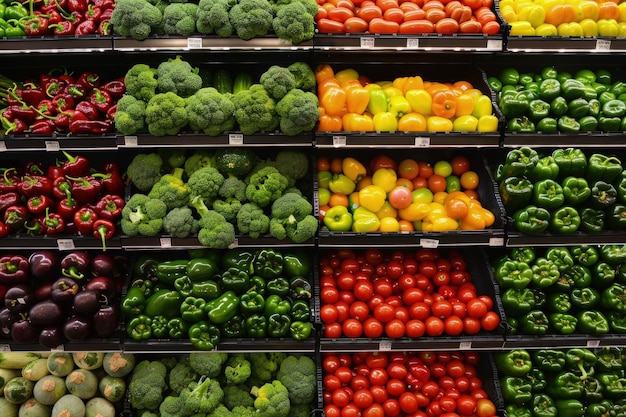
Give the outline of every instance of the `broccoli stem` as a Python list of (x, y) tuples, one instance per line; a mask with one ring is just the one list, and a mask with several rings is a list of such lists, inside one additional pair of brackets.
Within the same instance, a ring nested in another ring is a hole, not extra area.
[(201, 196), (195, 196), (191, 201), (191, 206), (195, 208), (199, 216), (202, 217), (206, 216), (209, 212), (209, 210)]
[(174, 177), (182, 180), (183, 176), (185, 172), (183, 168), (179, 167), (175, 168), (174, 168), (171, 174)]

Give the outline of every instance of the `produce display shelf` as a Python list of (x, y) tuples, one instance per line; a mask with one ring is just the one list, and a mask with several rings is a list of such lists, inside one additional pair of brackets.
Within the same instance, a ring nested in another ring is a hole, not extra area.
[(613, 37), (607, 38), (597, 37), (581, 38), (559, 37), (533, 37), (513, 36), (507, 35), (505, 49), (514, 52), (544, 52), (549, 51), (562, 53), (579, 52), (609, 53), (626, 51), (626, 39)]
[[(102, 250), (102, 244), (100, 240), (90, 236), (62, 235), (50, 236), (10, 235), (0, 239), (0, 248), (7, 250), (25, 250), (48, 249), (56, 249), (63, 251), (78, 249), (93, 250)], [(122, 249), (120, 236), (116, 236), (106, 241), (107, 250)]]
[(113, 37), (101, 35), (79, 35), (75, 36), (62, 36), (20, 37), (0, 38), (0, 54), (26, 53), (76, 53), (109, 51), (113, 49)]
[(407, 351), (440, 350), (496, 350), (501, 349), (504, 343), (503, 336), (497, 336), (474, 337), (425, 337), (418, 339), (390, 339), (320, 338), (320, 352), (344, 352), (367, 351), (371, 352), (386, 351)]
[(183, 133), (173, 136), (152, 136), (148, 134), (128, 135), (118, 135), (116, 139), (116, 145), (121, 148), (142, 147), (195, 147), (193, 148), (206, 147), (241, 146), (268, 146), (311, 147), (313, 143), (313, 139), (311, 134), (303, 134), (295, 136), (289, 136), (279, 133), (273, 133), (249, 135), (244, 135), (239, 132), (233, 132), (213, 137), (201, 134), (191, 133)]
[(520, 349), (557, 348), (562, 347), (566, 348), (577, 347), (584, 347), (591, 348), (613, 346), (624, 346), (624, 335), (617, 334), (597, 335), (572, 334), (568, 335), (545, 335), (541, 336), (519, 335), (506, 335), (502, 350)]
[(0, 352), (37, 352), (48, 351), (83, 352), (87, 351), (108, 352), (119, 352), (124, 350), (122, 340), (120, 336), (103, 339), (97, 338), (92, 338), (79, 341), (73, 341), (67, 342), (53, 349), (48, 349), (37, 343), (19, 343), (13, 342), (4, 344), (0, 342)]
[[(154, 250), (171, 249), (177, 250), (183, 249), (206, 248), (199, 243), (197, 236), (191, 236), (187, 238), (175, 238), (169, 235), (162, 235), (153, 237), (139, 236), (129, 236), (123, 235), (121, 238), (121, 247), (126, 250), (141, 250), (150, 249)], [(281, 240), (268, 236), (266, 237), (255, 238), (241, 235), (236, 237), (235, 242), (231, 245), (231, 249), (239, 247), (255, 248), (284, 247), (314, 247), (315, 243), (314, 238), (302, 243), (295, 243), (289, 239)]]
[(424, 248), (459, 246), (494, 246), (499, 247), (504, 244), (505, 237), (504, 230), (498, 229), (489, 229), (481, 231), (453, 231), (437, 233), (419, 233), (415, 232), (405, 233), (366, 233), (344, 232), (331, 232), (324, 228), (318, 232), (319, 248), (348, 247), (426, 247)]
[(447, 35), (435, 34), (413, 35), (393, 34), (389, 35), (363, 34), (316, 34), (313, 41), (315, 48), (323, 50), (340, 49), (344, 51), (371, 52), (375, 50), (398, 50), (415, 51), (442, 50), (458, 52), (473, 51), (483, 51), (498, 52), (503, 50), (504, 39), (501, 34), (494, 35), (474, 34), (459, 34)]
[(138, 41), (128, 37), (114, 36), (112, 40), (112, 49), (119, 51), (149, 51), (172, 50), (178, 51), (191, 50), (223, 50), (223, 51), (244, 49), (249, 50), (274, 50), (307, 51), (313, 47), (313, 40), (294, 45), (289, 41), (281, 39), (274, 36), (259, 37), (247, 41), (234, 36), (226, 38), (222, 38), (215, 36), (205, 36), (198, 33), (188, 37), (184, 36), (154, 36), (142, 41)]
[(500, 143), (500, 133), (453, 132), (443, 133), (423, 132), (409, 133), (383, 133), (371, 132), (363, 133), (341, 132), (316, 132), (315, 137), (315, 146), (319, 148), (358, 147), (388, 147), (419, 148), (448, 147), (456, 146), (461, 147), (498, 147)]
[(626, 137), (624, 132), (592, 132), (573, 134), (564, 133), (554, 134), (543, 134), (539, 132), (532, 134), (527, 134), (515, 132), (505, 132), (503, 136), (502, 146), (506, 148), (526, 146), (535, 147), (577, 147), (581, 148), (610, 147), (626, 147)]
[(607, 230), (597, 234), (593, 234), (582, 232), (578, 232), (571, 234), (554, 234), (546, 233), (539, 235), (529, 235), (514, 231), (507, 231), (506, 236), (505, 247), (518, 247), (539, 246), (543, 247), (554, 246), (594, 245), (609, 244), (622, 244), (626, 243), (626, 234), (622, 231), (611, 231)]
[(116, 150), (118, 146), (116, 135), (91, 135), (53, 136), (36, 136), (27, 134), (18, 136), (11, 135), (4, 137), (0, 143), (0, 150), (7, 151), (35, 151), (39, 152), (44, 151), (49, 151), (67, 150), (67, 151), (88, 149), (93, 150)]
[[(295, 341), (291, 339), (280, 339), (268, 338), (264, 339), (252, 338), (244, 338), (222, 339), (214, 351), (229, 353), (251, 352), (255, 351), (272, 352), (299, 353), (312, 353), (316, 351), (315, 341), (316, 337), (312, 336), (305, 341)], [(193, 348), (190, 341), (185, 339), (180, 340), (164, 339), (154, 339), (144, 342), (137, 342), (125, 340), (122, 342), (123, 350), (132, 353), (138, 352), (161, 353), (169, 352), (182, 353), (187, 353), (198, 350)]]

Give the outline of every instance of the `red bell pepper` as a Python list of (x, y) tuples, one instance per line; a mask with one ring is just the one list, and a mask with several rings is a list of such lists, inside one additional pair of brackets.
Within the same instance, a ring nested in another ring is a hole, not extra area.
[(63, 176), (60, 176), (53, 180), (53, 189), (52, 194), (58, 201), (67, 197), (67, 193), (71, 191), (71, 182)]
[(101, 240), (102, 244), (102, 250), (106, 252), (106, 240), (110, 239), (114, 236), (115, 232), (115, 226), (112, 221), (104, 219), (99, 219), (94, 223), (93, 236), (96, 238)]
[(89, 204), (95, 201), (99, 195), (101, 190), (101, 185), (99, 181), (91, 176), (75, 177), (65, 176), (72, 182), (71, 195), (79, 202), (85, 204)]
[(49, 33), (48, 26), (48, 18), (42, 15), (31, 15), (29, 18), (23, 22), (24, 26), (24, 31), (27, 36), (44, 36)]
[(108, 121), (112, 121), (112, 123), (115, 119), (115, 115), (117, 110), (117, 103), (116, 103), (109, 108), (106, 113), (106, 120)]
[(24, 226), (25, 231), (29, 235), (40, 235), (44, 234), (44, 228), (43, 224), (44, 220), (44, 216), (39, 216), (29, 220)]
[(98, 218), (97, 212), (89, 207), (84, 206), (74, 213), (73, 219), (76, 227), (78, 231), (81, 235), (86, 236), (92, 234), (93, 230), (94, 224)]
[(63, 233), (65, 229), (65, 222), (63, 218), (57, 213), (50, 213), (49, 207), (48, 209), (47, 207), (43, 221), (44, 233), (49, 236), (53, 235), (57, 235)]
[(85, 96), (86, 92), (86, 89), (81, 84), (75, 83), (70, 83), (72, 84), (67, 84), (64, 89), (63, 92), (70, 95), (71, 96), (75, 99), (79, 99)]
[(0, 222), (0, 238), (2, 238), (8, 236), (10, 232), (10, 230), (8, 226), (2, 222)]
[(36, 106), (42, 101), (46, 98), (45, 92), (38, 85), (29, 82), (22, 85), (21, 94), (21, 98), (25, 103), (29, 105)]
[(48, 97), (52, 98), (58, 94), (62, 92), (64, 86), (63, 86), (58, 78), (54, 77), (49, 77), (45, 83), (44, 82), (43, 87)]
[(85, 89), (85, 90), (89, 91), (100, 86), (100, 82), (101, 82), (99, 74), (89, 71), (85, 71), (78, 76), (77, 83), (81, 84)]
[(26, 283), (28, 278), (29, 263), (27, 257), (20, 255), (7, 255), (0, 257), (0, 284), (7, 285), (16, 285)]
[(69, 125), (70, 132), (74, 134), (102, 134), (111, 132), (113, 129), (113, 123), (111, 122), (99, 120), (77, 120), (75, 121), (71, 121)]
[(101, 19), (96, 30), (96, 32), (100, 35), (111, 35), (110, 19), (102, 19), (101, 17)]
[(21, 195), (17, 192), (13, 192), (2, 193), (0, 196), (0, 212), (6, 209), (11, 206), (16, 205), (20, 202), (21, 198)]
[(75, 212), (79, 209), (79, 206), (75, 199), (72, 197), (71, 193), (68, 189), (66, 192), (66, 196), (58, 202), (57, 207), (56, 213), (58, 214), (68, 222), (72, 220)]
[(86, 157), (81, 155), (74, 156), (63, 150), (63, 153), (67, 160), (62, 164), (63, 173), (68, 176), (75, 177), (79, 177), (89, 175), (91, 168), (90, 160)]
[(4, 110), (2, 116), (12, 120), (19, 119), (27, 123), (34, 122), (37, 118), (38, 114), (34, 108), (30, 106), (23, 104), (25, 105), (11, 105)]
[(85, 35), (92, 34), (96, 32), (96, 25), (95, 21), (91, 20), (84, 20), (76, 26), (75, 34), (78, 35)]
[(70, 12), (78, 12), (82, 14), (84, 14), (87, 10), (88, 5), (88, 1), (86, 0), (68, 0), (67, 2), (68, 8)]
[(113, 105), (113, 101), (111, 95), (103, 89), (93, 88), (89, 96), (89, 100), (91, 104), (93, 104), (96, 109), (103, 114), (106, 114), (109, 108)]
[(49, 29), (53, 29), (53, 35), (58, 36), (70, 36), (75, 34), (75, 28), (73, 22), (66, 20), (62, 20), (57, 23), (52, 23), (54, 24), (49, 25)]
[(12, 119), (11, 120), (3, 116), (0, 119), (5, 135), (16, 134), (20, 134), (25, 132), (28, 128), (28, 124), (24, 121), (20, 119), (16, 118)]
[(102, 14), (102, 9), (99, 7), (92, 4), (88, 4), (87, 6), (87, 10), (85, 11), (84, 16), (86, 20), (91, 20), (95, 22), (99, 22)]
[(63, 112), (69, 109), (73, 109), (75, 102), (74, 98), (71, 95), (62, 93), (55, 96), (52, 100), (56, 107), (57, 111)]
[(13, 168), (2, 168), (2, 177), (0, 181), (0, 194), (4, 194), (16, 191), (17, 187), (17, 183), (19, 179), (16, 176), (17, 169)]
[(114, 6), (114, 1), (112, 0), (92, 0), (92, 2), (94, 5), (99, 7), (104, 10), (107, 9), (112, 9)]
[(40, 175), (27, 175), (22, 177), (21, 181), (17, 184), (17, 188), (20, 193), (27, 197), (30, 197), (38, 195), (51, 195), (53, 186), (53, 182), (48, 178), (44, 176)]
[(36, 106), (37, 110), (38, 113), (43, 116), (52, 116), (57, 113), (56, 112), (56, 107), (53, 101), (51, 100), (46, 99), (42, 99)]
[(109, 219), (107, 220), (115, 221), (121, 218), (122, 212), (124, 205), (124, 200), (121, 196), (108, 194), (102, 197), (96, 204), (96, 212), (100, 218)]
[(84, 100), (79, 102), (75, 106), (75, 110), (80, 112), (89, 120), (99, 120), (100, 116), (98, 111), (95, 106), (88, 101)]
[(100, 179), (103, 191), (109, 194), (117, 195), (121, 195), (124, 193), (125, 185), (121, 176), (118, 172), (104, 173), (106, 174), (99, 173), (91, 174), (95, 178)]
[(29, 198), (26, 203), (26, 207), (31, 214), (43, 214), (48, 207), (52, 207), (56, 202), (50, 197), (46, 195), (39, 195), (35, 196)]
[(46, 174), (47, 177), (53, 180), (53, 188), (54, 186), (54, 181), (56, 181), (56, 179), (65, 175), (64, 173), (61, 165), (58, 165), (58, 161), (57, 164), (48, 166)]
[(25, 163), (24, 168), (24, 174), (29, 175), (29, 174), (40, 175), (44, 175), (44, 164), (39, 160), (30, 160)]
[(122, 97), (126, 90), (124, 80), (112, 80), (102, 85), (101, 89), (108, 93), (112, 98), (118, 99)]
[(52, 135), (55, 130), (55, 125), (53, 121), (48, 119), (40, 120), (34, 123), (29, 127), (30, 133), (37, 135)]
[(9, 207), (5, 210), (3, 218), (4, 224), (10, 228), (11, 230), (16, 232), (21, 230), (28, 219), (29, 214), (27, 208), (23, 206), (19, 205), (14, 205)]

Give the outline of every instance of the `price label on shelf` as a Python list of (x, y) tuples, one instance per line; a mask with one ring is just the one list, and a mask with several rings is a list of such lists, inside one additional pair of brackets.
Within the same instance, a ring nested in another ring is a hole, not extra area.
[(611, 48), (611, 41), (609, 40), (603, 39), (599, 39), (596, 41), (596, 45), (595, 49), (601, 51), (609, 51)]
[(171, 248), (172, 246), (172, 242), (171, 238), (167, 237), (161, 237), (160, 240), (160, 247), (163, 248)]
[(234, 242), (230, 245), (229, 245), (228, 249), (234, 249), (238, 247), (238, 239), (236, 238)]
[(230, 146), (231, 145), (243, 145), (244, 141), (244, 135), (240, 133), (235, 133), (233, 134), (229, 134), (228, 138)]
[(45, 141), (45, 143), (46, 151), (51, 152), (56, 152), (60, 150), (60, 145), (58, 141)]
[(417, 38), (408, 37), (407, 40), (406, 48), (409, 49), (418, 49), (419, 47), (419, 39)]
[(414, 146), (417, 147), (429, 147), (430, 145), (430, 138), (428, 137), (415, 137), (415, 142)]
[(392, 347), (392, 345), (391, 341), (385, 340), (383, 341), (381, 341), (379, 345), (379, 351), (391, 351)]
[(57, 242), (57, 246), (58, 250), (62, 251), (67, 250), (73, 250), (75, 249), (75, 245), (73, 240), (71, 239), (58, 239)]
[(292, 46), (293, 44), (294, 43), (290, 40), (286, 39), (280, 39), (279, 37), (278, 41), (278, 45), (281, 46)]
[(346, 136), (333, 136), (332, 138), (333, 146), (336, 147), (341, 147), (346, 146), (347, 142), (347, 140)]
[(0, 352), (10, 352), (11, 350), (11, 349), (10, 345), (6, 344), (0, 344)]
[(187, 45), (189, 49), (201, 49), (203, 46), (202, 38), (196, 37), (192, 37), (187, 39)]
[(459, 349), (462, 350), (471, 350), (472, 346), (472, 342), (469, 341), (459, 342)]
[(124, 136), (124, 145), (127, 147), (137, 147), (138, 145), (138, 137), (136, 136)]
[(364, 37), (360, 38), (360, 47), (366, 49), (371, 49), (375, 47), (375, 38), (369, 37)]
[(64, 352), (64, 345), (62, 344), (60, 345), (56, 346), (58, 347), (51, 348), (51, 352)]
[(6, 143), (4, 141), (0, 141), (0, 152), (3, 152), (7, 150)]
[(419, 242), (420, 246), (422, 246), (424, 248), (437, 248), (439, 244), (439, 241), (436, 239), (421, 238)]
[(502, 237), (491, 237), (489, 240), (489, 246), (503, 246), (504, 244), (504, 238)]
[(589, 348), (596, 348), (600, 346), (600, 340), (588, 340), (586, 346)]
[(502, 50), (502, 40), (487, 40), (487, 49), (492, 50)]

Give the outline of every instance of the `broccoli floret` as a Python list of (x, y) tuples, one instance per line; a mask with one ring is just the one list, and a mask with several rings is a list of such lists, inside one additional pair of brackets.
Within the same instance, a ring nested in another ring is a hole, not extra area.
[(286, 5), (279, 6), (272, 23), (273, 30), (279, 38), (291, 41), (292, 44), (298, 44), (308, 40), (312, 39), (315, 31), (314, 18), (314, 14), (309, 13), (305, 5), (299, 2), (292, 2)]
[(176, 238), (185, 238), (194, 233), (196, 233), (199, 228), (198, 221), (193, 216), (192, 209), (186, 206), (172, 209), (168, 212), (163, 221), (163, 230), (169, 234)]
[(247, 234), (253, 238), (258, 238), (262, 235), (266, 234), (269, 230), (270, 218), (264, 213), (263, 209), (254, 203), (245, 203), (238, 212), (236, 218), (238, 231), (243, 234)]
[(251, 367), (250, 363), (243, 354), (232, 354), (226, 363), (226, 366), (224, 370), (224, 373), (227, 383), (235, 385), (242, 384), (247, 381), (251, 374)]
[(145, 117), (146, 103), (142, 100), (136, 99), (133, 95), (126, 94), (118, 100), (114, 121), (116, 130), (125, 135), (129, 135), (137, 133), (144, 129), (145, 125)]
[(228, 222), (221, 214), (214, 210), (209, 210), (208, 214), (202, 217), (199, 221), (200, 230), (198, 232), (198, 241), (204, 246), (216, 249), (227, 249), (235, 242), (235, 232), (233, 224)]
[(186, 206), (189, 201), (191, 193), (191, 186), (188, 186), (183, 180), (184, 169), (180, 168), (175, 168), (171, 174), (166, 174), (161, 177), (157, 183), (155, 183), (148, 194), (148, 197), (163, 201), (166, 205), (168, 210), (172, 210), (173, 208)]
[(159, 407), (160, 417), (180, 417), (181, 402), (178, 396), (168, 395), (170, 396), (165, 397)]
[(188, 176), (190, 176), (197, 170), (201, 168), (206, 167), (215, 166), (213, 154), (208, 151), (204, 150), (200, 150), (188, 157), (184, 164), (184, 168)]
[(197, 381), (199, 375), (191, 368), (189, 364), (183, 362), (179, 362), (170, 370), (168, 378), (168, 384), (171, 390), (177, 395), (192, 382)]
[(202, 78), (198, 73), (200, 69), (192, 67), (190, 63), (182, 59), (181, 55), (171, 58), (166, 61), (160, 63), (157, 69), (157, 74), (158, 90), (163, 93), (170, 92), (174, 93), (179, 96), (184, 98), (192, 95), (202, 87)]
[(166, 381), (167, 369), (164, 364), (157, 360), (152, 361), (148, 360), (143, 360), (137, 364), (133, 370), (128, 387), (129, 401), (132, 407), (136, 409), (145, 409), (153, 411), (158, 410), (163, 398), (163, 392), (167, 387)]
[(224, 200), (219, 199), (214, 201), (212, 206), (214, 210), (223, 216), (228, 222), (233, 223), (236, 219), (238, 213), (242, 206), (241, 201), (235, 198), (231, 197)]
[(281, 363), (287, 356), (286, 354), (278, 352), (252, 352), (247, 355), (251, 365), (251, 378), (258, 384), (263, 384), (270, 381), (274, 378), (278, 371)]
[[(179, 362), (179, 361), (177, 357), (171, 356), (168, 357), (163, 357), (159, 359), (166, 367), (168, 370), (168, 372), (172, 370)], [(180, 363), (184, 363), (182, 362), (180, 362)]]
[[(305, 178), (308, 173), (310, 160), (304, 152), (292, 150), (283, 150), (285, 151), (280, 151), (276, 154), (274, 166), (278, 169), (280, 173), (289, 179), (289, 186), (293, 187), (298, 179)], [(284, 193), (288, 192), (286, 189)]]
[(224, 176), (216, 168), (209, 166), (197, 170), (190, 174), (187, 184), (193, 196), (199, 196), (203, 199), (205, 203), (214, 201), (213, 200), (217, 197), (219, 189), (223, 184), (225, 180)]
[(254, 408), (251, 404), (251, 406), (244, 407), (246, 406), (236, 406), (232, 408), (231, 412), (238, 417), (253, 417), (254, 415)]
[(220, 404), (219, 406), (215, 408), (212, 412), (206, 414), (206, 417), (240, 417), (239, 415), (235, 414), (234, 414), (230, 411), (224, 405)]
[(204, 34), (209, 34), (214, 33), (220, 37), (230, 37), (233, 33), (234, 30), (229, 18), (229, 12), (232, 6), (236, 4), (236, 0), (200, 0), (198, 11), (198, 18), (196, 22), (196, 27), (199, 33)]
[(158, 151), (159, 157), (160, 155), (164, 163), (164, 170), (168, 172), (174, 169), (183, 167), (185, 162), (187, 158), (185, 149), (160, 148)]
[(292, 64), (286, 68), (295, 76), (296, 82), (295, 87), (307, 91), (312, 90), (316, 85), (315, 73), (309, 65), (305, 62), (300, 61)]
[(302, 243), (315, 236), (318, 226), (318, 221), (312, 214), (313, 208), (310, 202), (304, 197), (295, 193), (286, 193), (272, 203), (271, 212), (270, 227), (269, 231), (272, 236), (280, 240), (288, 238), (297, 243)]
[(218, 191), (218, 195), (223, 198), (235, 198), (243, 203), (246, 199), (245, 194), (246, 185), (244, 181), (238, 178), (233, 176), (229, 176), (224, 182)]
[(148, 410), (144, 410), (139, 417), (159, 417), (159, 415), (153, 412)]
[(235, 109), (234, 114), (240, 130), (244, 134), (250, 135), (262, 131), (270, 131), (275, 129), (278, 125), (279, 119), (275, 111), (276, 102), (270, 96), (261, 84), (253, 84), (248, 90), (244, 90), (234, 94), (232, 99)]
[(207, 87), (199, 90), (194, 94), (186, 99), (186, 109), (190, 128), (195, 131), (201, 131), (210, 136), (216, 136), (233, 129), (235, 125), (234, 109), (234, 104), (228, 95), (220, 94), (214, 87)]
[(148, 101), (156, 94), (156, 90), (158, 83), (156, 77), (157, 72), (155, 68), (153, 68), (146, 64), (140, 63), (132, 66), (127, 72), (124, 79), (127, 94), (132, 96), (139, 100)]
[(290, 91), (295, 88), (296, 81), (294, 75), (285, 67), (277, 65), (273, 65), (261, 75), (260, 82), (271, 98), (277, 100), (281, 99)]
[(228, 354), (221, 352), (192, 352), (189, 356), (189, 364), (193, 370), (195, 370), (199, 375), (203, 375), (212, 378), (216, 378), (221, 374), (222, 366), (228, 359)]
[(188, 416), (198, 413), (209, 413), (215, 409), (221, 402), (224, 396), (224, 393), (218, 381), (214, 379), (202, 376), (198, 383), (193, 383), (182, 390), (179, 397), (180, 399), (182, 414)]
[(161, 25), (163, 17), (161, 10), (146, 0), (117, 0), (111, 16), (110, 22), (115, 33), (124, 36), (130, 36), (137, 40), (144, 40), (149, 36), (153, 29)]
[(163, 13), (163, 29), (166, 34), (188, 36), (196, 32), (196, 22), (198, 9), (198, 5), (194, 3), (171, 3), (166, 6)]
[(288, 416), (289, 417), (308, 417), (313, 409), (313, 406), (310, 404), (293, 404), (293, 402), (290, 406), (290, 410)]
[(317, 374), (315, 362), (309, 357), (305, 355), (297, 356), (291, 355), (282, 361), (276, 378), (283, 383), (289, 392), (289, 398), (292, 405), (301, 404), (308, 404), (314, 401), (316, 394), (316, 378)]
[(167, 92), (157, 94), (151, 98), (147, 105), (146, 112), (146, 123), (148, 126), (148, 130), (151, 135), (155, 136), (176, 135), (183, 127), (187, 125), (187, 114), (185, 108), (185, 100), (180, 96), (172, 92)]
[(137, 154), (128, 166), (126, 172), (127, 176), (137, 189), (142, 192), (148, 192), (161, 177), (161, 170), (163, 163), (162, 158), (156, 153), (150, 153), (148, 154)]
[(267, 383), (260, 387), (253, 387), (251, 392), (256, 398), (254, 404), (256, 417), (287, 417), (289, 413), (290, 407), (289, 394), (287, 389), (279, 380), (275, 380), (270, 383)]
[(277, 168), (270, 166), (266, 166), (250, 176), (249, 182), (246, 188), (246, 197), (250, 202), (254, 202), (261, 207), (267, 206), (282, 195), (283, 191), (287, 188), (289, 182), (288, 178), (281, 174)]
[(243, 408), (253, 407), (254, 399), (249, 392), (249, 389), (244, 385), (227, 385), (223, 387), (224, 393), (224, 400), (223, 402), (226, 407), (230, 409), (234, 412), (234, 407), (245, 407)]
[(238, 37), (244, 40), (248, 40), (268, 34), (272, 27), (272, 22), (274, 15), (272, 5), (266, 0), (239, 0), (239, 2), (232, 7), (229, 12), (229, 19), (231, 24), (236, 32)]
[(163, 223), (163, 219), (166, 215), (167, 211), (167, 207), (164, 202), (151, 198), (144, 194), (138, 193), (131, 196), (131, 197), (122, 210), (121, 227), (124, 234), (131, 236), (141, 235), (146, 236), (155, 236), (160, 233)]
[(316, 0), (274, 0), (274, 4), (276, 9), (278, 8), (295, 2), (303, 4), (309, 14), (314, 15), (318, 12), (318, 5)]
[(276, 104), (276, 112), (280, 118), (280, 130), (284, 133), (290, 136), (294, 136), (304, 132), (313, 130), (320, 116), (319, 101), (315, 94), (298, 89), (292, 89)]

